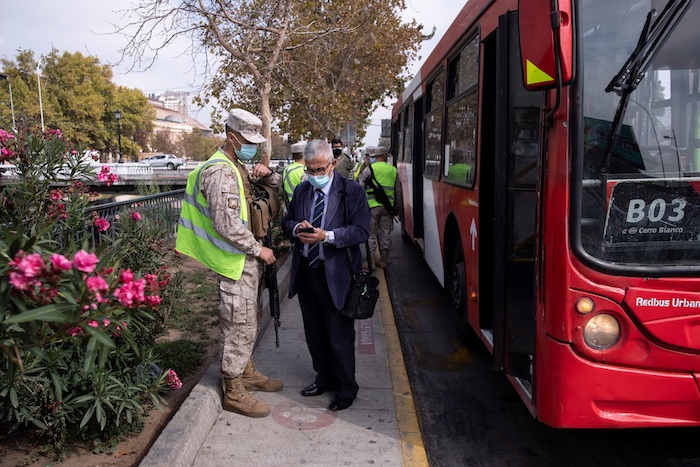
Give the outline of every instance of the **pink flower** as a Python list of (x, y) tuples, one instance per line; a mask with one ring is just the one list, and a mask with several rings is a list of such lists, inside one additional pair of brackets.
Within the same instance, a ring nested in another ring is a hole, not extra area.
[(109, 166), (102, 166), (100, 173), (98, 175), (98, 180), (104, 182), (109, 186), (117, 181), (118, 178), (116, 174), (112, 174)]
[(15, 288), (19, 290), (27, 290), (34, 286), (38, 286), (42, 284), (38, 280), (28, 277), (23, 274), (14, 271), (9, 273), (9, 281), (11, 285)]
[(21, 274), (28, 278), (38, 277), (44, 268), (44, 262), (41, 256), (37, 253), (31, 254), (21, 257), (19, 256), (24, 252), (20, 252), (13, 262), (12, 260), (10, 264)]
[(54, 270), (70, 270), (72, 267), (72, 263), (69, 259), (64, 256), (60, 254), (53, 254), (50, 259), (50, 261)]
[(102, 277), (96, 276), (91, 276), (86, 279), (86, 283), (88, 287), (88, 289), (94, 292), (100, 292), (109, 290), (108, 284)]
[(70, 335), (71, 336), (75, 336), (83, 332), (82, 328), (78, 326), (76, 326), (67, 330), (66, 329), (66, 334)]
[(114, 289), (113, 295), (119, 300), (121, 304), (127, 307), (137, 306), (145, 301), (144, 291), (145, 289), (145, 279), (139, 279), (132, 282), (124, 283), (122, 287)]
[(50, 199), (53, 201), (60, 201), (63, 197), (63, 193), (61, 190), (57, 189), (53, 190), (52, 190), (50, 194)]
[(108, 319), (103, 319), (102, 322), (103, 327), (108, 327), (110, 324), (112, 322)]
[(141, 216), (139, 212), (138, 211), (135, 211), (131, 214), (131, 218), (136, 221), (140, 221), (141, 220)]
[(148, 287), (152, 288), (156, 288), (158, 285), (158, 276), (153, 274), (147, 274), (143, 277), (146, 281)]
[(77, 151), (75, 150), (71, 150), (71, 154), (74, 156), (77, 155)]
[(97, 227), (100, 232), (104, 232), (108, 230), (110, 226), (110, 224), (106, 219), (102, 218), (96, 218), (94, 222), (95, 226)]
[(57, 129), (49, 129), (49, 130), (45, 132), (45, 135), (51, 136), (54, 135), (58, 138), (60, 139), (63, 136), (61, 130)]
[(125, 269), (120, 275), (120, 281), (125, 284), (133, 281), (134, 276), (131, 270), (129, 269)]
[(94, 320), (91, 320), (87, 322), (87, 325), (91, 327), (95, 328), (99, 327), (99, 323), (98, 322)]
[(175, 371), (171, 369), (169, 369), (165, 379), (168, 384), (170, 388), (170, 389), (175, 390), (182, 388), (182, 383)]
[(161, 302), (161, 297), (157, 295), (151, 295), (145, 297), (145, 302), (149, 307), (154, 308), (160, 304)]
[(3, 143), (10, 139), (14, 139), (14, 134), (6, 132), (5, 130), (1, 129), (0, 130), (0, 143)]
[(76, 268), (80, 271), (88, 273), (93, 272), (98, 262), (98, 258), (93, 253), (88, 253), (83, 250), (81, 250), (75, 254), (73, 262)]

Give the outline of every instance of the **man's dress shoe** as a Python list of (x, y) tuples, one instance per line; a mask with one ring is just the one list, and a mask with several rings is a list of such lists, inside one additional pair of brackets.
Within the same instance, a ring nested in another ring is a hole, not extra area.
[(328, 388), (318, 386), (317, 384), (313, 383), (300, 391), (300, 395), (307, 397), (317, 396), (322, 394), (326, 392)]
[(353, 403), (353, 399), (349, 398), (339, 397), (335, 397), (331, 403), (328, 408), (332, 411), (338, 411), (346, 409), (350, 407)]

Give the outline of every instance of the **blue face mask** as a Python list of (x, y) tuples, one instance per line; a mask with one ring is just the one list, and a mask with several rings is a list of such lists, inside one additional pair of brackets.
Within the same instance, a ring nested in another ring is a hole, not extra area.
[(376, 157), (370, 157), (370, 163), (372, 164), (376, 162)]
[(257, 151), (257, 144), (241, 144), (241, 150), (233, 150), (238, 158), (244, 161), (250, 160), (256, 155)]
[(322, 174), (324, 175), (314, 176), (308, 175), (307, 178), (310, 184), (316, 188), (322, 189), (328, 184), (330, 180), (330, 176), (327, 174)]

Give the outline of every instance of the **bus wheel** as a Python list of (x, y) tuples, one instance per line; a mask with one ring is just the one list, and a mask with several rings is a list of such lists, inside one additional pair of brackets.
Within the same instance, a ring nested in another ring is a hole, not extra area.
[(456, 321), (458, 338), (464, 343), (468, 343), (472, 334), (470, 325), (468, 321), (467, 312), (466, 278), (464, 257), (461, 253), (461, 246), (458, 246), (453, 259), (451, 267), (449, 284), (448, 285), (452, 311)]

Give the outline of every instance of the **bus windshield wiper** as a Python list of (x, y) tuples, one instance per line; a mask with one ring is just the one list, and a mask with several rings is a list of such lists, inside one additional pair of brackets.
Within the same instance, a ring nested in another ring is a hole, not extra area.
[(646, 71), (659, 51), (685, 14), (693, 0), (671, 0), (666, 5), (655, 22), (651, 25), (651, 20), (656, 13), (655, 9), (649, 10), (636, 47), (624, 64), (605, 89), (606, 92), (614, 92), (619, 95), (620, 99), (611, 128), (607, 147), (601, 170), (604, 174), (608, 172), (611, 157), (622, 127), (623, 118), (626, 112), (630, 96), (645, 76)]

